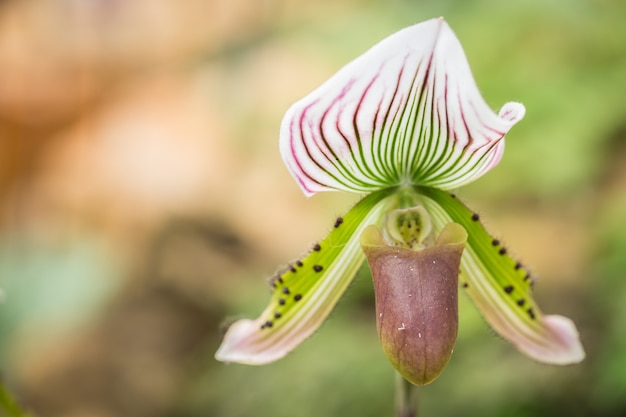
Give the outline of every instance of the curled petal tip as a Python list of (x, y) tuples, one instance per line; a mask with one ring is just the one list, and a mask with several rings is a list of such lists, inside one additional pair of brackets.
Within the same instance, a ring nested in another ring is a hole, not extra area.
[(228, 330), (221, 345), (215, 355), (216, 360), (228, 363), (234, 362), (252, 365), (260, 365), (270, 363), (285, 356), (288, 352), (280, 349), (265, 349), (261, 346), (257, 346), (253, 343), (253, 337), (258, 331), (259, 325), (255, 320), (242, 319), (231, 325)]
[(499, 117), (504, 120), (510, 123), (509, 128), (521, 120), (525, 115), (526, 110), (524, 105), (520, 103), (516, 102), (509, 102), (504, 105), (501, 109), (499, 113)]
[(546, 349), (536, 349), (531, 347), (526, 353), (540, 362), (558, 365), (566, 365), (579, 363), (584, 360), (586, 355), (583, 347), (580, 341), (579, 334), (574, 323), (566, 317), (555, 315), (543, 316), (543, 322), (545, 326), (546, 332), (550, 334), (550, 338), (553, 342), (551, 346), (546, 346)]

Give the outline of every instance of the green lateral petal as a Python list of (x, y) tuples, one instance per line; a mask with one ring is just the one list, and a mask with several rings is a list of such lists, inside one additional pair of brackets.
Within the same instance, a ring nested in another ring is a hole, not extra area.
[(220, 347), (215, 355), (216, 359), (225, 362), (236, 362), (250, 364), (265, 364), (280, 359), (296, 347), (316, 330), (330, 313), (350, 283), (364, 260), (359, 241), (360, 234), (367, 225), (379, 223), (388, 202), (387, 197), (394, 193), (394, 189), (385, 189), (367, 196), (351, 209), (347, 215), (337, 219), (331, 232), (323, 241), (314, 245), (310, 253), (302, 259), (291, 263), (287, 269), (272, 279), (273, 294), (268, 307), (256, 320), (243, 319), (236, 322), (229, 328)]
[(583, 360), (585, 355), (577, 330), (572, 321), (563, 316), (542, 314), (532, 297), (532, 279), (527, 270), (518, 262), (509, 256), (505, 247), (497, 240), (492, 238), (482, 225), (477, 215), (452, 195), (446, 192), (432, 188), (418, 187), (418, 192), (427, 198), (423, 202), (431, 217), (436, 228), (440, 229), (451, 221), (461, 224), (468, 231), (468, 243), (463, 254), (461, 264), (461, 275), (463, 286), (492, 328), (528, 356), (540, 362), (563, 365), (577, 363)]

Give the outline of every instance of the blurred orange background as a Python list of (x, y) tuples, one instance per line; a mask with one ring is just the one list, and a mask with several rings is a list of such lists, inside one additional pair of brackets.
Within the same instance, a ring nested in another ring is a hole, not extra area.
[(211, 358), (221, 339), (220, 322), (232, 315), (256, 316), (267, 302), (266, 277), (324, 235), (334, 219), (356, 201), (356, 196), (332, 193), (305, 199), (281, 162), (277, 146), (279, 123), (286, 108), (381, 38), (410, 24), (443, 14), (463, 44), (481, 90), (494, 109), (511, 99), (525, 103), (529, 115), (508, 135), (505, 155), (497, 170), (459, 193), (541, 278), (536, 297), (547, 312), (571, 316), (579, 326), (589, 358), (579, 367), (551, 368), (532, 363), (492, 334), (468, 302), (464, 301), (458, 348), (443, 378), (424, 390), (424, 415), (456, 415), (460, 408), (472, 415), (552, 415), (558, 409), (569, 415), (622, 415), (626, 410), (626, 364), (624, 256), (626, 249), (626, 105), (622, 97), (626, 83), (626, 8), (620, 1), (533, 1), (518, 5), (493, 1), (393, 1), (175, 0), (5, 0), (0, 3), (0, 289), (0, 372), (23, 404), (39, 416), (336, 416), (392, 414), (393, 373), (377, 343), (370, 278), (361, 274), (326, 327), (284, 361), (264, 368), (222, 365)]

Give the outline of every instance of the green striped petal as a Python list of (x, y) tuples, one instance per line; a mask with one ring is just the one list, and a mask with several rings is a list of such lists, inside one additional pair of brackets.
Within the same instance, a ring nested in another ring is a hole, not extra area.
[(284, 162), (306, 195), (321, 191), (338, 190), (369, 192), (392, 186), (414, 184), (447, 189), (455, 188), (475, 180), (498, 163), (504, 148), (503, 137), (513, 125), (523, 117), (525, 110), (520, 103), (507, 103), (496, 115), (480, 95), (461, 45), (445, 21), (437, 18), (409, 27), (390, 36), (347, 65), (317, 89), (293, 105), (287, 112), (282, 122), (280, 136), (280, 149)]
[(452, 221), (460, 224), (468, 231), (468, 240), (461, 262), (461, 279), (467, 292), (492, 328), (526, 355), (540, 362), (563, 365), (577, 363), (583, 360), (585, 355), (577, 330), (572, 321), (563, 316), (543, 314), (532, 297), (532, 278), (526, 269), (518, 262), (510, 257), (505, 247), (497, 240), (492, 238), (481, 224), (479, 217), (451, 194), (432, 188), (418, 187), (418, 192), (425, 197), (423, 203), (430, 215), (436, 229), (440, 229)]
[(332, 230), (324, 240), (314, 245), (310, 253), (304, 258), (291, 263), (288, 268), (275, 276), (270, 282), (273, 292), (269, 305), (256, 320), (243, 319), (236, 322), (229, 328), (220, 347), (215, 356), (219, 361), (252, 364), (264, 364), (280, 359), (296, 347), (316, 330), (331, 312), (364, 261), (364, 256), (360, 247), (359, 238), (361, 233), (367, 225), (379, 223), (389, 202), (389, 197), (395, 190), (387, 189), (369, 195), (352, 208), (346, 216), (337, 219)]

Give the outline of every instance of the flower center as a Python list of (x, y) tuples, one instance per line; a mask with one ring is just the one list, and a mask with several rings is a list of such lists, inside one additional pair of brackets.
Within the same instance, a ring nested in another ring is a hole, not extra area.
[(393, 210), (388, 213), (383, 221), (383, 231), (385, 239), (389, 245), (397, 246), (412, 250), (417, 250), (432, 245), (434, 240), (432, 223), (429, 215), (425, 209), (421, 206)]

